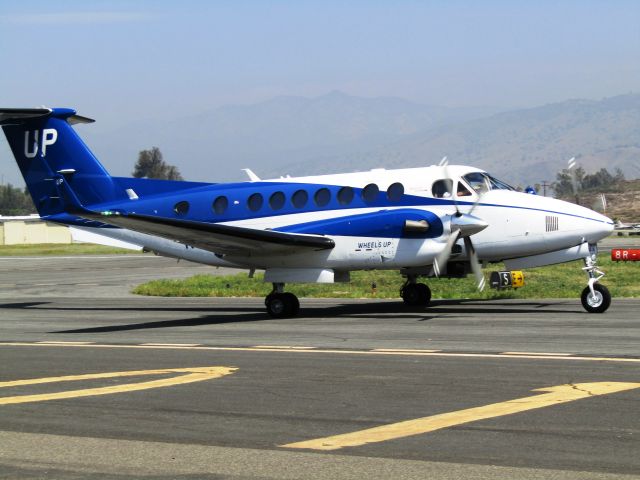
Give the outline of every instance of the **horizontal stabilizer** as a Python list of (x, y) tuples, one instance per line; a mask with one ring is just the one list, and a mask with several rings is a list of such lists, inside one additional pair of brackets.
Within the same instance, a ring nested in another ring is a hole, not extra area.
[(51, 109), (45, 108), (19, 109), (21, 108), (0, 108), (0, 124), (2, 125), (14, 123), (19, 123), (23, 121), (33, 119), (35, 118), (48, 116), (52, 111)]
[(33, 108), (0, 108), (0, 125), (10, 125), (21, 124), (38, 118), (42, 118), (50, 116), (59, 116), (66, 119), (68, 123), (72, 125), (80, 123), (93, 123), (95, 120), (75, 114), (75, 112), (67, 109)]

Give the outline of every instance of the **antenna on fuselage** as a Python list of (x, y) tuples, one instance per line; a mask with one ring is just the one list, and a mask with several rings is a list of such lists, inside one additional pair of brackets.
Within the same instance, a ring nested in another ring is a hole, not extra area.
[(245, 168), (241, 170), (244, 171), (248, 176), (250, 181), (261, 181), (260, 177), (259, 177), (249, 168)]

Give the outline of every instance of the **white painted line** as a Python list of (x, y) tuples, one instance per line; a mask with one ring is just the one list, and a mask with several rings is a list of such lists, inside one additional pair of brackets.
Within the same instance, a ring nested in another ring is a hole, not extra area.
[(39, 343), (37, 344), (54, 345), (90, 345), (95, 343), (96, 342), (84, 341), (41, 341), (36, 343)]
[(303, 348), (277, 347), (258, 348), (254, 347), (225, 347), (205, 346), (183, 347), (144, 345), (110, 344), (85, 344), (81, 342), (68, 344), (57, 342), (53, 343), (41, 342), (0, 342), (0, 346), (48, 346), (90, 348), (106, 348), (151, 349), (157, 348), (164, 349), (187, 349), (209, 351), (281, 352), (316, 354), (363, 355), (385, 355), (437, 357), (476, 358), (509, 359), (523, 359), (546, 360), (606, 362), (635, 363), (640, 363), (640, 357), (573, 356), (527, 355), (518, 355), (471, 353), (439, 352), (383, 351), (325, 349), (310, 347)]
[(249, 348), (262, 349), (272, 349), (303, 350), (312, 350), (316, 348), (317, 347), (299, 346), (277, 346), (261, 345), (257, 345)]
[(202, 344), (197, 344), (177, 343), (143, 343), (142, 346), (148, 346), (169, 347), (196, 347), (201, 345)]
[(378, 349), (373, 349), (370, 351), (375, 352), (395, 352), (416, 353), (430, 353), (441, 352), (441, 350), (425, 349), (395, 349), (385, 348), (382, 348)]
[(546, 356), (569, 356), (573, 354), (569, 353), (559, 353), (539, 352), (502, 352), (502, 355), (525, 355)]

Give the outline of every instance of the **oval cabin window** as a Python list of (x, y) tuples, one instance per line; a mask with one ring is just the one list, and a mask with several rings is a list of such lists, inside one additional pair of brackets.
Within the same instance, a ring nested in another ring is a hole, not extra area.
[(302, 190), (297, 190), (292, 197), (292, 204), (297, 208), (303, 208), (306, 204), (308, 200), (308, 195), (306, 191)]
[(274, 193), (270, 196), (269, 203), (271, 209), (276, 210), (282, 209), (285, 203), (285, 196), (283, 192), (279, 191)]
[(402, 183), (397, 182), (390, 185), (387, 190), (387, 197), (389, 201), (396, 202), (400, 201), (400, 200), (404, 194), (405, 189)]
[(254, 212), (260, 210), (263, 204), (263, 198), (261, 194), (259, 193), (254, 193), (248, 198), (247, 203), (249, 209)]
[(190, 205), (189, 202), (185, 201), (180, 201), (174, 205), (174, 212), (179, 215), (185, 215), (188, 213)]
[(362, 196), (363, 200), (367, 203), (374, 203), (377, 198), (379, 191), (379, 187), (373, 183), (366, 185), (362, 191)]
[(222, 215), (227, 210), (228, 206), (228, 201), (227, 197), (223, 196), (218, 196), (215, 200), (212, 205), (212, 208), (215, 214), (220, 215)]
[(325, 206), (330, 202), (331, 196), (330, 190), (326, 188), (322, 188), (318, 190), (317, 190), (314, 196), (314, 200), (315, 204), (319, 207), (323, 207)]
[(349, 187), (342, 187), (339, 191), (337, 196), (339, 204), (342, 205), (347, 205), (351, 203), (353, 199), (354, 195), (354, 193), (353, 188)]

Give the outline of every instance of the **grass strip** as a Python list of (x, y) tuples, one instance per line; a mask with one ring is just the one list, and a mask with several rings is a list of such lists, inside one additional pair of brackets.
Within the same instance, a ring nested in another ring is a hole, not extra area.
[[(456, 298), (486, 299), (493, 298), (578, 298), (586, 284), (586, 274), (581, 270), (582, 262), (572, 262), (564, 264), (555, 265), (526, 270), (524, 289), (498, 291), (487, 288), (482, 292), (477, 292), (473, 277), (458, 279), (427, 278), (423, 280), (431, 288), (433, 298), (441, 299)], [(262, 275), (258, 274), (251, 280), (246, 272), (234, 275), (220, 276), (201, 274), (185, 279), (173, 280), (161, 279), (142, 284), (134, 288), (133, 293), (143, 295), (181, 297), (263, 297), (271, 291), (271, 285), (264, 283)], [(404, 282), (397, 271), (377, 271), (353, 271), (351, 283), (319, 284), (287, 284), (287, 290), (301, 297), (354, 298), (398, 298), (400, 286)], [(607, 274), (602, 281), (615, 297), (640, 297), (640, 263), (612, 262), (608, 254), (600, 254), (599, 266)], [(503, 270), (505, 265), (494, 264), (484, 271), (487, 279), (490, 271)], [(376, 283), (375, 291), (371, 286)]]
[(0, 245), (0, 256), (4, 257), (11, 256), (24, 256), (71, 255), (126, 254), (140, 254), (142, 250), (132, 250), (87, 243), (74, 243), (70, 244), (44, 244), (22, 245)]

